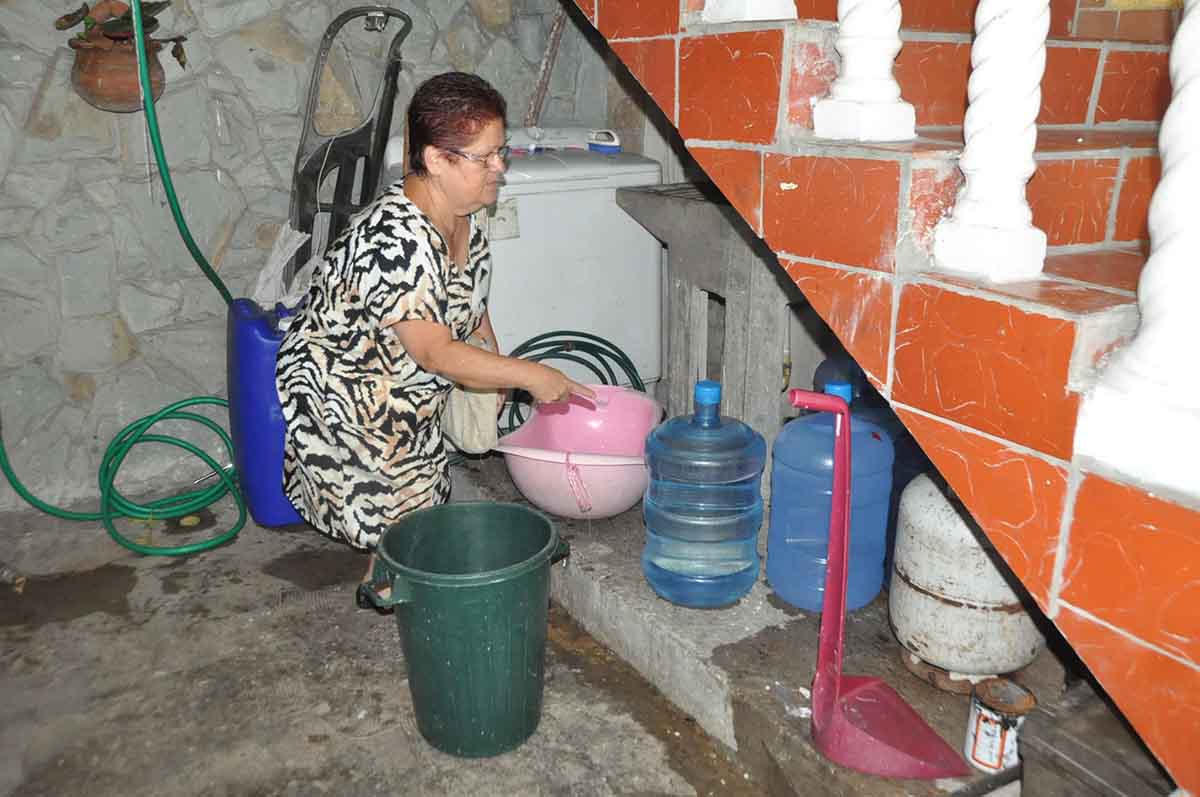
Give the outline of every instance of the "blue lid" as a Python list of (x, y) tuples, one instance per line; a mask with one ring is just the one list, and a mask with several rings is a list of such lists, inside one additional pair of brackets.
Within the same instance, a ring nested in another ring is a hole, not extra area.
[(825, 384), (824, 391), (827, 394), (834, 395), (842, 398), (848, 405), (853, 401), (853, 388), (851, 384), (844, 382), (829, 382)]
[(590, 151), (605, 154), (615, 154), (623, 152), (620, 144), (605, 144), (594, 142), (588, 142), (588, 148)]
[(721, 393), (721, 387), (720, 383), (712, 380), (703, 380), (697, 382), (694, 391), (694, 400), (697, 405), (712, 405), (720, 403)]

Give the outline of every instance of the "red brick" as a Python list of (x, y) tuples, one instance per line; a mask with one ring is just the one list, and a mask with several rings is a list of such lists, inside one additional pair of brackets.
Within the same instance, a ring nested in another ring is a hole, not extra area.
[(788, 95), (788, 120), (791, 125), (813, 129), (813, 105), (814, 101), (827, 95), (830, 86), (838, 74), (837, 65), (821, 45), (805, 42), (797, 44), (792, 54)]
[(1096, 287), (1071, 283), (1039, 276), (1035, 278), (1016, 282), (996, 282), (984, 281), (964, 275), (940, 274), (935, 278), (938, 284), (953, 285), (974, 290), (989, 298), (1004, 301), (1015, 299), (1020, 300), (1027, 305), (1036, 305), (1039, 311), (1079, 316), (1105, 311), (1135, 302), (1133, 297)]
[(1049, 245), (1098, 243), (1106, 240), (1108, 215), (1112, 200), (1119, 163), (1114, 159), (1068, 160), (1039, 161), (1035, 173), (1027, 186), (1027, 197), (1033, 211), (1033, 223), (1046, 232)]
[(599, 22), (599, 30), (606, 39), (649, 37), (674, 34), (678, 32), (680, 11), (679, 0), (595, 0)]
[(963, 503), (1028, 592), (1043, 608), (1047, 606), (1065, 500), (1067, 479), (1064, 469), (999, 442), (954, 427), (939, 420), (897, 407), (897, 414)]
[(1105, 10), (1080, 10), (1075, 25), (1075, 37), (1080, 39), (1101, 40), (1108, 40), (1114, 38), (1116, 34), (1118, 18), (1118, 12)]
[(1086, 123), (1092, 90), (1095, 82), (1100, 51), (1096, 48), (1064, 47), (1047, 47), (1047, 62), (1042, 84), (1042, 104), (1038, 119), (1040, 124), (1072, 124), (1081, 125)]
[(909, 205), (912, 215), (912, 232), (915, 242), (920, 249), (931, 254), (933, 231), (937, 224), (952, 208), (963, 180), (961, 172), (951, 165), (938, 168), (913, 168), (909, 196)]
[(1180, 657), (1200, 663), (1200, 513), (1149, 495), (1141, 489), (1087, 474), (1076, 497), (1066, 564), (1063, 570), (1062, 599), (1107, 622)]
[(1052, 255), (1046, 258), (1044, 270), (1046, 274), (1064, 277), (1100, 286), (1136, 292), (1139, 277), (1146, 260), (1145, 255), (1136, 250), (1123, 248), (1104, 251)]
[(1118, 204), (1116, 227), (1114, 235), (1116, 240), (1123, 241), (1149, 240), (1148, 215), (1151, 197), (1161, 177), (1161, 165), (1159, 157), (1132, 158), (1127, 162)]
[(835, 333), (846, 348), (877, 385), (887, 381), (887, 356), (891, 332), (892, 282), (889, 277), (826, 267), (801, 261), (782, 259), (781, 263), (809, 302)]
[(675, 101), (675, 73), (676, 43), (674, 39), (652, 39), (637, 41), (614, 42), (609, 45), (664, 113), (668, 119), (674, 121)]
[(723, 149), (693, 147), (688, 150), (712, 181), (757, 234), (761, 229), (762, 154), (755, 150)]
[(802, 20), (816, 20), (837, 21), (837, 0), (795, 0), (798, 18)]
[(595, 12), (597, 0), (574, 0), (577, 6), (594, 26), (596, 18)]
[(895, 400), (1064, 460), (1071, 456), (1079, 397), (1067, 389), (1069, 367), (1075, 339), (1074, 322), (1021, 310), (1008, 303), (959, 293), (932, 284), (909, 284), (903, 288), (897, 317), (892, 395)]
[(1167, 9), (1155, 9), (1153, 10), (1124, 10), (1120, 12), (1117, 27), (1117, 35), (1121, 40), (1155, 43), (1171, 43), (1177, 26), (1177, 12)]
[(1055, 37), (1065, 37), (1071, 35), (1076, 11), (1076, 0), (1051, 0), (1051, 15), (1050, 36)]
[(1170, 100), (1170, 85), (1168, 71), (1168, 52), (1114, 51), (1108, 53), (1104, 64), (1101, 87), (1095, 115), (1095, 122), (1122, 121), (1161, 121)]
[(1200, 756), (1196, 755), (1196, 740), (1200, 738), (1200, 669), (1159, 653), (1067, 608), (1054, 621), (1095, 678), (1099, 681), (1141, 738), (1169, 772), (1182, 791), (1200, 795)]
[(771, 143), (775, 140), (781, 78), (782, 30), (770, 30), (684, 38), (680, 44), (680, 97), (679, 130), (684, 139), (726, 140), (748, 143)]
[(910, 2), (902, 5), (902, 28), (908, 30), (967, 33), (974, 32), (974, 15), (978, 0), (938, 0), (934, 2)]
[(832, 157), (786, 156), (767, 154), (764, 169), (763, 234), (773, 250), (797, 256), (886, 271), (893, 271), (898, 218), (899, 164), (893, 161)]
[(970, 72), (970, 43), (907, 41), (900, 53), (895, 64), (895, 76), (901, 88), (902, 96), (915, 106), (917, 126), (948, 125), (961, 125), (967, 108), (967, 84)]

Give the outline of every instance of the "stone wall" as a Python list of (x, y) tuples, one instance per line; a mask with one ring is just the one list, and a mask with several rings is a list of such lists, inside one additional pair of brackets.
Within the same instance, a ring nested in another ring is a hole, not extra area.
[[(35, 494), (54, 503), (95, 499), (97, 465), (112, 436), (126, 424), (187, 396), (225, 394), (225, 311), (218, 294), (202, 275), (179, 238), (157, 176), (140, 113), (119, 115), (95, 110), (76, 95), (69, 82), (73, 53), (51, 23), (80, 0), (6, 0), (0, 4), (0, 427), (14, 468)], [(191, 234), (235, 296), (247, 294), (288, 211), (292, 169), (300, 132), (300, 114), (318, 42), (331, 18), (358, 3), (347, 0), (175, 0), (157, 36), (186, 34), (187, 69), (163, 53), (168, 85), (157, 109), (169, 165)], [(558, 0), (389, 0), (413, 18), (397, 100), (395, 133), (413, 87), (426, 77), (453, 68), (476, 71), (494, 82), (511, 102), (510, 122), (521, 123)], [(358, 122), (379, 84), (381, 57), (397, 28), (393, 22), (383, 34), (364, 32), (361, 23), (350, 23), (331, 53), (316, 127), (326, 133)], [(545, 125), (603, 125), (607, 115), (608, 68), (573, 18), (564, 35), (541, 121)], [(121, 472), (120, 487), (129, 494), (175, 487), (206, 470), (197, 460), (165, 446), (147, 445), (137, 448)], [(0, 511), (24, 505), (0, 479)], [(207, 433), (184, 429), (182, 436), (219, 450)], [(227, 426), (223, 409), (208, 414)]]

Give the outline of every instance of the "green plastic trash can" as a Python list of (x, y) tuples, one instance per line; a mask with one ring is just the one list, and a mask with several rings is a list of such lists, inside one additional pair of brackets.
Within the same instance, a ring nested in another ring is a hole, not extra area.
[[(570, 552), (548, 517), (523, 505), (464, 501), (417, 511), (390, 528), (380, 539), (369, 596), (380, 607), (394, 606), (418, 728), (430, 745), (449, 754), (466, 757), (491, 757), (519, 746), (535, 731), (541, 716), (550, 565)], [(382, 598), (377, 590), (390, 586), (391, 595)]]

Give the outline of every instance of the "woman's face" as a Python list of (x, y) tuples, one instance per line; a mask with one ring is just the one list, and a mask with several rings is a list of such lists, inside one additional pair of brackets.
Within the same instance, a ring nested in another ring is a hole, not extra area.
[(453, 156), (450, 171), (455, 188), (460, 189), (461, 205), (466, 212), (472, 213), (497, 201), (498, 193), (507, 165), (501, 150), (505, 145), (505, 127), (502, 120), (495, 119), (488, 122), (471, 142), (460, 149), (448, 150)]

